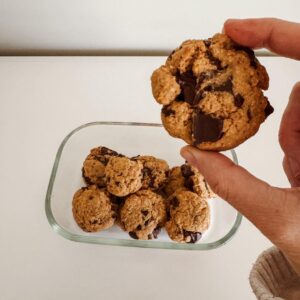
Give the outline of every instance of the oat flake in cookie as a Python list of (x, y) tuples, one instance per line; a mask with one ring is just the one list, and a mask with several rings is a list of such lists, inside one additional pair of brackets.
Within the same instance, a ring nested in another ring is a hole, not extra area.
[(137, 193), (131, 195), (126, 198), (123, 205), (120, 210), (120, 223), (123, 229), (128, 232), (131, 237), (135, 239), (149, 240), (157, 237), (160, 231), (160, 228), (164, 225), (166, 217), (166, 210), (164, 200), (162, 196), (157, 194), (149, 189), (139, 190)]
[(173, 194), (170, 198), (168, 212), (168, 219), (165, 226), (167, 232), (170, 238), (175, 241), (185, 243), (196, 243), (201, 237), (203, 232), (208, 228), (210, 220), (210, 216), (209, 207), (206, 201), (196, 194), (192, 192), (184, 190), (179, 190)]
[(105, 168), (109, 160), (112, 156), (124, 156), (120, 154), (119, 154), (115, 151), (110, 149), (103, 146), (99, 146), (101, 147), (93, 148), (90, 152), (90, 153), (85, 160), (83, 164), (82, 171), (82, 175), (84, 179), (87, 184), (96, 184), (100, 187), (104, 187), (106, 183), (105, 178)]
[(165, 64), (153, 72), (151, 79), (153, 94), (158, 103), (163, 105), (161, 116), (163, 124), (171, 136), (181, 138), (189, 144), (192, 144), (203, 150), (212, 150), (217, 151), (231, 149), (243, 142), (257, 132), (261, 123), (274, 111), (262, 91), (268, 89), (269, 79), (265, 69), (256, 58), (252, 50), (234, 43), (226, 34), (216, 34), (213, 38), (206, 40), (187, 40), (169, 56)]

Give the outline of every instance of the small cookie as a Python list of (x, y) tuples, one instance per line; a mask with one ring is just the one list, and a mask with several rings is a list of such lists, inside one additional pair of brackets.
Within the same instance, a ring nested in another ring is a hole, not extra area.
[(126, 198), (123, 205), (120, 210), (120, 222), (123, 229), (128, 232), (131, 237), (135, 239), (141, 239), (146, 240), (156, 238), (161, 228), (164, 224), (166, 216), (166, 210), (164, 201), (163, 197), (157, 194), (149, 189), (144, 189), (146, 190), (141, 190), (136, 193), (131, 195)]
[(92, 185), (87, 187), (83, 187), (74, 194), (72, 205), (73, 205), (73, 215), (76, 222), (84, 231), (91, 232), (95, 232), (100, 231), (106, 229), (110, 227), (114, 224), (116, 218), (116, 214), (113, 209), (111, 201), (108, 193), (104, 190), (99, 189), (96, 185)]
[(123, 197), (135, 192), (139, 190), (142, 186), (142, 173), (143, 165), (140, 161), (134, 160), (124, 157), (111, 157), (105, 169), (106, 182), (107, 190), (112, 194), (119, 197)]
[(163, 124), (170, 135), (182, 139), (188, 143), (196, 146), (201, 149), (218, 151), (230, 149), (235, 147), (249, 138), (257, 132), (261, 124), (273, 110), (267, 99), (263, 94), (262, 90), (268, 89), (269, 78), (265, 69), (256, 58), (252, 50), (237, 44), (224, 34), (216, 34), (213, 38), (206, 40), (189, 40), (185, 42), (169, 56), (165, 64), (153, 72), (151, 79), (153, 95), (157, 102), (163, 105), (161, 116)]
[(175, 191), (180, 190), (188, 190), (194, 192), (200, 196), (204, 199), (208, 199), (214, 197), (214, 194), (201, 173), (194, 167), (186, 163), (179, 167), (175, 167), (171, 169), (169, 177), (166, 185), (164, 190), (167, 196), (171, 196)]
[(201, 237), (203, 232), (207, 229), (209, 225), (210, 219), (209, 207), (206, 201), (196, 194), (189, 191), (181, 190), (174, 193), (170, 198), (170, 204), (168, 212), (169, 212), (169, 219), (165, 225), (166, 230), (170, 238), (175, 241), (185, 243), (196, 243)]
[(137, 156), (133, 158), (133, 159), (141, 161), (143, 165), (142, 174), (143, 172), (142, 188), (145, 189), (149, 188), (153, 190), (157, 190), (162, 188), (166, 182), (168, 176), (169, 168), (169, 167), (166, 161), (161, 159), (156, 158), (152, 156)]
[(100, 187), (104, 187), (105, 185), (105, 167), (107, 164), (110, 157), (115, 156), (124, 156), (122, 155), (117, 153), (117, 152), (105, 147), (101, 146), (100, 147), (94, 148), (90, 151), (90, 153), (85, 160), (83, 164), (82, 171), (82, 175), (85, 181), (88, 185), (92, 184), (96, 184)]

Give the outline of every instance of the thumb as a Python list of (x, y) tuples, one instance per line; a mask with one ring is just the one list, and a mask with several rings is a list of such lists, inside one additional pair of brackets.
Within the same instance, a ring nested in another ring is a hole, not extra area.
[[(274, 240), (279, 233), (277, 229), (282, 227), (280, 223), (284, 217), (279, 209), (285, 196), (284, 190), (273, 187), (255, 177), (243, 168), (234, 164), (230, 159), (220, 153), (214, 152), (201, 151), (191, 146), (187, 146), (181, 149), (181, 155), (192, 165), (199, 169), (214, 192), (229, 203), (239, 211), (260, 229), (269, 239)], [(269, 222), (269, 217), (272, 217), (272, 222)]]

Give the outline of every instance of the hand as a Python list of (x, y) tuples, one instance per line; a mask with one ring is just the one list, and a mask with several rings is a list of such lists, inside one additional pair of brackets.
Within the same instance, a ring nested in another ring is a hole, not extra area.
[[(181, 155), (191, 164), (197, 167), (204, 176), (214, 192), (227, 201), (246, 217), (267, 237), (282, 251), (297, 273), (300, 275), (300, 188), (296, 188), (300, 185), (300, 81), (294, 87), (290, 96), (289, 102), (283, 115), (279, 135), (279, 141), (285, 155), (283, 163), (284, 170), (293, 188), (279, 188), (271, 186), (255, 177), (243, 168), (236, 165), (221, 153), (201, 151), (191, 146), (184, 147), (181, 151)], [(247, 19), (245, 20), (227, 20), (224, 25), (224, 31), (237, 43), (253, 48), (265, 47), (281, 55), (292, 58), (300, 59), (300, 24), (292, 23), (276, 19)]]

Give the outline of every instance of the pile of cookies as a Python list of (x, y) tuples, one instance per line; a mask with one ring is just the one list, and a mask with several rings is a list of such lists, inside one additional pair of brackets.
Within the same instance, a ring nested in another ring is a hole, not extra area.
[(117, 224), (133, 238), (145, 240), (157, 238), (163, 226), (171, 239), (178, 242), (193, 243), (197, 242), (201, 237), (202, 232), (208, 228), (210, 220), (210, 214), (207, 200), (213, 195), (203, 176), (193, 167), (187, 164), (170, 169), (166, 161), (152, 156), (143, 156), (127, 157), (103, 146), (91, 150), (83, 163), (82, 174), (87, 186), (83, 187), (74, 194), (72, 205), (74, 219), (81, 229), (88, 232), (95, 232), (103, 230)]

